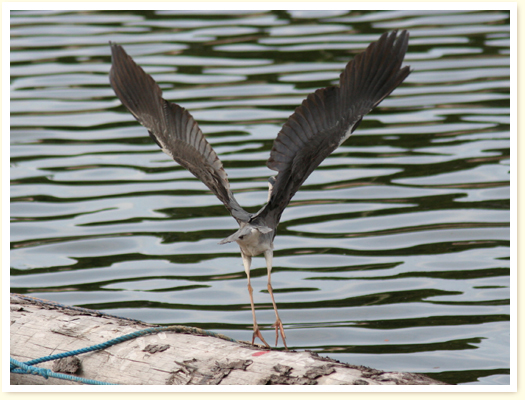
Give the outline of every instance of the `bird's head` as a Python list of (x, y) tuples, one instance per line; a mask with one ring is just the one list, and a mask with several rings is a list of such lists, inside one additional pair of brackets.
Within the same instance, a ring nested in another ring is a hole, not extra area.
[(219, 242), (219, 244), (224, 244), (236, 241), (240, 245), (244, 244), (248, 244), (255, 241), (258, 241), (261, 234), (265, 234), (273, 231), (273, 229), (268, 227), (262, 226), (251, 225), (250, 223), (243, 223), (239, 229), (235, 233), (224, 239)]

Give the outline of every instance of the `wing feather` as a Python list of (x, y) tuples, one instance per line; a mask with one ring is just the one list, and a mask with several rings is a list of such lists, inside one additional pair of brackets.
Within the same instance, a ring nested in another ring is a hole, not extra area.
[(112, 65), (110, 72), (110, 82), (113, 89), (123, 104), (131, 113), (148, 131), (150, 135), (161, 149), (205, 184), (223, 203), (237, 221), (249, 221), (250, 214), (241, 208), (231, 192), (227, 175), (216, 153), (205, 138), (197, 123), (186, 109), (174, 103), (170, 103), (162, 98), (162, 91), (152, 77), (144, 72), (125, 51), (121, 46), (111, 43)]
[(278, 172), (273, 182), (267, 205), (252, 219), (264, 219), (269, 226), (276, 226), (284, 209), (299, 188), (318, 165), (342, 143), (346, 140), (357, 127), (364, 116), (374, 108), (397, 87), (403, 82), (410, 72), (409, 67), (401, 67), (408, 45), (408, 31), (402, 31), (399, 35), (395, 32), (382, 34), (378, 41), (369, 45), (367, 49), (348, 63), (341, 75), (339, 87), (330, 87), (317, 90), (308, 96), (289, 118), (282, 128), (274, 142), (267, 165), (271, 169)]

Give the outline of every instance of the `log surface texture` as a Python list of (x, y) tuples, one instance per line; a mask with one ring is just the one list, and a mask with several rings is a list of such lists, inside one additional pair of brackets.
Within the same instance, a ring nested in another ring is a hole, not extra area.
[[(124, 385), (311, 385), (434, 385), (445, 384), (422, 375), (402, 372), (385, 372), (365, 367), (346, 364), (305, 351), (277, 351), (251, 345), (245, 342), (232, 342), (215, 337), (171, 332), (160, 332), (129, 340), (103, 350), (87, 353), (61, 360), (45, 362), (34, 366), (89, 379)], [(40, 303), (23, 296), (12, 294), (10, 316), (10, 349), (11, 357), (20, 362), (95, 345), (123, 335), (154, 326), (136, 321), (123, 319), (80, 308), (70, 308), (49, 302)], [(46, 379), (40, 376), (11, 373), (11, 385), (76, 385), (79, 383), (53, 378)]]

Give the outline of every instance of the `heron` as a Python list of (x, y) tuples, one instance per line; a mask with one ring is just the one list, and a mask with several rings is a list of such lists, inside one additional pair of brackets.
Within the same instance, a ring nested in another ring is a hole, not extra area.
[(250, 276), (251, 258), (263, 254), (266, 262), (268, 280), (267, 286), (277, 321), (271, 326), (275, 329), (276, 347), (281, 336), (284, 347), (288, 349), (283, 324), (279, 315), (271, 282), (274, 241), (282, 213), (300, 187), (321, 162), (350, 137), (365, 116), (402, 83), (410, 73), (410, 67), (402, 65), (408, 46), (409, 33), (404, 30), (384, 33), (379, 39), (349, 61), (340, 75), (339, 85), (319, 89), (308, 95), (289, 117), (275, 138), (266, 167), (278, 173), (268, 179), (269, 189), (267, 201), (256, 213), (248, 212), (240, 206), (231, 190), (227, 174), (217, 154), (206, 139), (192, 115), (184, 108), (163, 98), (161, 89), (152, 77), (136, 64), (120, 45), (111, 42), (112, 62), (109, 76), (111, 85), (118, 98), (129, 111), (148, 131), (150, 136), (164, 152), (206, 185), (210, 191), (216, 195), (239, 225), (239, 229), (218, 244), (235, 242), (239, 245), (246, 276), (253, 320), (252, 345), (258, 337), (266, 347), (270, 347), (263, 337), (257, 323)]

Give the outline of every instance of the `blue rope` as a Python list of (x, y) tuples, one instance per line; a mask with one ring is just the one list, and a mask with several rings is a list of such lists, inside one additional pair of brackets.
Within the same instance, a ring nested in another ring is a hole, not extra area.
[(124, 335), (110, 340), (103, 343), (76, 350), (66, 352), (34, 359), (26, 362), (21, 362), (11, 358), (10, 367), (10, 371), (14, 373), (40, 375), (46, 378), (51, 377), (76, 381), (88, 384), (105, 385), (112, 385), (108, 383), (82, 378), (64, 374), (58, 374), (48, 369), (32, 367), (33, 365), (48, 361), (56, 360), (89, 352), (94, 351), (102, 350), (125, 341), (149, 334), (165, 331), (172, 331), (182, 333), (191, 333), (215, 337), (234, 342), (238, 342), (237, 341), (224, 335), (197, 328), (182, 326), (165, 326), (161, 327), (154, 327), (145, 329)]
[(47, 380), (49, 377), (61, 379), (75, 381), (80, 383), (96, 385), (115, 385), (115, 384), (99, 381), (64, 374), (56, 373), (48, 369), (35, 367), (30, 366), (22, 362), (16, 360), (12, 358), (10, 358), (11, 369), (14, 365), (20, 368), (10, 371), (14, 373), (39, 375), (45, 377)]

